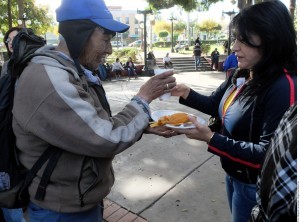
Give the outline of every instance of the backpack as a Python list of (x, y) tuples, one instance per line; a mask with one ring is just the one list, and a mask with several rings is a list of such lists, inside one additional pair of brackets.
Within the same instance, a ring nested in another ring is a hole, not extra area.
[(19, 208), (28, 206), (29, 200), (28, 187), (38, 171), (44, 164), (48, 160), (49, 160), (43, 174), (37, 191), (35, 197), (38, 200), (43, 200), (48, 182), (54, 168), (61, 153), (61, 151), (50, 145), (29, 171), (22, 166), (18, 158), (18, 151), (16, 145), (16, 139), (12, 127), (12, 121), (13, 117), (12, 113), (15, 85), (16, 81), (33, 56), (35, 56), (34, 52), (39, 48), (45, 45), (45, 39), (35, 35), (31, 29), (24, 28), (16, 35), (13, 41), (13, 53), (8, 63), (7, 74), (2, 76), (0, 79), (0, 145), (1, 143), (0, 151), (0, 208)]

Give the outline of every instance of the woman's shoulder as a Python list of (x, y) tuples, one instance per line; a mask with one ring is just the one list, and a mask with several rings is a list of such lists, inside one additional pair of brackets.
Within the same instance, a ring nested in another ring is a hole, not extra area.
[(285, 74), (280, 76), (266, 89), (264, 94), (265, 102), (270, 101), (281, 104), (283, 101), (287, 101), (287, 98), (289, 98), (289, 101), (294, 100), (296, 99), (297, 91), (297, 76), (293, 75), (285, 75)]

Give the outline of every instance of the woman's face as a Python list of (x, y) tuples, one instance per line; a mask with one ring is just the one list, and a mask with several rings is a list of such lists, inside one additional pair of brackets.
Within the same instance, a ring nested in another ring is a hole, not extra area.
[[(238, 61), (238, 67), (242, 69), (251, 69), (261, 60), (262, 56), (262, 54), (260, 48), (258, 48), (252, 47), (244, 43), (237, 39), (236, 39), (233, 46), (233, 50), (235, 53), (237, 57)], [(258, 46), (261, 45), (261, 40), (259, 36), (255, 35), (251, 35), (251, 43)]]
[(14, 37), (19, 33), (17, 32), (19, 31), (15, 30), (11, 32), (10, 33), (8, 36), (7, 42), (8, 46), (8, 50), (12, 53), (13, 51), (12, 44)]

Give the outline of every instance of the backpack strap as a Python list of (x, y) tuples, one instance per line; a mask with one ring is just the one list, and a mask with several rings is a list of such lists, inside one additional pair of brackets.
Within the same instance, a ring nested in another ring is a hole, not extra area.
[(35, 195), (35, 199), (40, 201), (44, 200), (46, 189), (49, 182), (49, 180), (55, 167), (62, 152), (62, 150), (60, 149), (55, 149), (54, 147), (50, 148), (55, 151), (52, 152), (47, 165), (43, 173), (37, 190)]
[[(43, 189), (45, 190), (48, 184), (49, 179), (57, 162), (60, 155), (61, 155), (61, 151), (50, 144), (49, 146), (42, 154), (32, 167), (28, 172), (22, 187), (20, 191), (20, 195), (22, 195), (29, 186), (36, 175), (37, 173), (45, 163), (45, 162), (49, 160), (49, 161), (43, 173), (41, 181), (45, 181), (41, 184), (41, 182), (40, 182), (38, 190), (40, 194), (39, 193), (38, 197), (43, 199), (45, 192), (43, 195), (39, 190)], [(44, 186), (41, 189), (40, 186)], [(43, 177), (48, 177), (46, 178)]]

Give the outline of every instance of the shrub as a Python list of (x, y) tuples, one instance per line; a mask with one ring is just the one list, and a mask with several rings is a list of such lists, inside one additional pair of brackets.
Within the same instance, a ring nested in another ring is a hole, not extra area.
[(202, 51), (202, 54), (209, 54), (210, 53), (211, 45), (210, 44), (206, 44), (202, 43), (201, 47)]
[(113, 53), (109, 56), (108, 55), (107, 62), (109, 63), (111, 63), (115, 62), (116, 58), (119, 58), (122, 63), (128, 62), (127, 61), (129, 56), (130, 57), (131, 57), (133, 62), (135, 62), (137, 61), (138, 49), (134, 48), (122, 48), (124, 49), (114, 50), (113, 49)]

